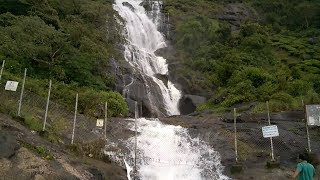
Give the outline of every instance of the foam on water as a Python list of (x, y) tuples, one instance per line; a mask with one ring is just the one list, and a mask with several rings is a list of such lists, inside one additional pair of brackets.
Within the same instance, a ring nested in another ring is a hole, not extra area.
[[(148, 120), (144, 118), (137, 119), (138, 134), (137, 141), (137, 166), (138, 176), (143, 180), (200, 180), (204, 179), (217, 180), (221, 180), (230, 179), (222, 173), (224, 169), (220, 162), (220, 157), (219, 153), (213, 150), (206, 142), (202, 141), (198, 138), (191, 138), (188, 132), (188, 130), (179, 126), (167, 125), (163, 124), (157, 119)], [(129, 156), (134, 157), (134, 146), (135, 142), (134, 138), (130, 138), (126, 143), (131, 152)], [(131, 118), (129, 125), (130, 130), (134, 130), (134, 120)]]

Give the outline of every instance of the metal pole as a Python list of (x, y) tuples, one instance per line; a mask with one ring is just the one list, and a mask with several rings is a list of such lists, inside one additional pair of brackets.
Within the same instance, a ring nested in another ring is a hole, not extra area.
[(49, 83), (49, 87), (47, 100), (46, 107), (45, 116), (43, 125), (43, 129), (41, 130), (45, 131), (46, 124), (47, 120), (48, 111), (49, 107), (50, 97), (52, 84), (52, 80), (50, 80)]
[(74, 142), (75, 127), (76, 125), (77, 114), (78, 100), (78, 94), (77, 92), (76, 97), (75, 109), (74, 116), (73, 129), (72, 133), (72, 137), (71, 144), (75, 143)]
[(4, 68), (5, 64), (5, 60), (3, 60), (2, 66), (0, 72), (0, 83), (1, 85), (1, 80)]
[(305, 106), (304, 102), (302, 98), (302, 104), (304, 108), (305, 120), (305, 124), (307, 136), (308, 151), (310, 154), (311, 152), (311, 146), (310, 137), (308, 125), (308, 118), (306, 112), (306, 104)]
[[(271, 151), (272, 161), (276, 160), (274, 158), (274, 153), (273, 140), (271, 136), (270, 139)], [(267, 106), (268, 120), (269, 127), (271, 125), (270, 114), (269, 106), (269, 102), (268, 101), (266, 102)]]
[(140, 101), (140, 117), (143, 117), (142, 110), (143, 106), (142, 108), (143, 102), (144, 101)]
[(135, 145), (134, 150), (135, 148), (134, 152), (135, 154), (134, 161), (134, 179), (136, 179), (137, 171), (137, 116), (138, 106), (136, 101), (135, 104)]
[(21, 91), (19, 103), (18, 110), (18, 114), (19, 118), (21, 114), (21, 107), (23, 98), (23, 94), (25, 85), (26, 76), (27, 72), (27, 68), (25, 68), (23, 81)]
[(311, 146), (310, 137), (308, 125), (308, 124), (307, 120), (305, 124), (306, 126), (307, 137), (308, 147), (308, 152), (311, 153)]
[(105, 106), (105, 114), (104, 127), (104, 134), (105, 140), (107, 137), (107, 127), (106, 129), (107, 125), (107, 114), (108, 104), (106, 101)]
[(235, 143), (235, 152), (236, 162), (238, 162), (238, 155), (237, 140), (237, 133), (236, 118), (237, 118), (236, 113), (236, 108), (234, 108), (234, 131), (235, 135), (234, 133)]

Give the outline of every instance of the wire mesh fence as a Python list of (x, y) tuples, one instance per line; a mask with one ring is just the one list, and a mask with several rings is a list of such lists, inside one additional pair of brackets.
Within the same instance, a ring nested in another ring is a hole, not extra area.
[[(264, 138), (261, 131), (261, 127), (269, 125), (266, 112), (258, 114), (249, 114), (237, 116), (237, 136), (238, 156), (241, 161), (247, 161), (260, 162), (271, 158), (271, 145), (270, 138)], [(302, 112), (291, 116), (281, 117), (278, 113), (271, 114), (271, 124), (278, 125), (279, 136), (273, 138), (274, 157), (281, 162), (286, 163), (294, 161), (296, 153), (307, 151), (308, 147), (305, 122), (301, 121), (304, 117)], [(47, 128), (59, 135), (61, 140), (66, 144), (70, 143), (73, 129), (74, 111), (64, 105), (50, 101), (47, 114)], [(23, 91), (21, 103), (21, 116), (26, 124), (33, 130), (38, 131), (42, 130), (46, 112), (47, 97), (38, 95), (28, 90)], [(14, 117), (18, 117), (18, 110), (21, 97), (21, 81), (16, 91), (6, 91), (4, 88), (7, 81), (12, 79), (2, 75), (0, 83), (0, 111), (10, 115)], [(87, 142), (102, 136), (103, 130), (96, 127), (95, 118), (86, 116), (82, 114), (77, 113), (75, 133), (75, 142)], [(122, 120), (121, 124), (112, 122), (107, 124), (108, 139), (127, 139), (134, 136), (134, 130), (127, 129), (127, 123)], [(320, 144), (319, 142), (320, 132), (318, 127), (310, 128), (311, 148), (312, 152), (320, 154)], [(228, 139), (230, 144), (234, 144), (234, 130), (232, 118), (231, 119), (230, 125), (220, 130)], [(179, 160), (173, 162), (160, 160), (155, 158), (149, 160), (162, 164), (188, 165), (188, 162), (183, 162)], [(196, 133), (201, 133), (194, 130), (189, 130), (189, 132)], [(206, 142), (209, 142), (209, 139), (217, 137), (208, 137)], [(169, 141), (165, 139), (159, 139), (163, 141)], [(178, 143), (180, 141), (173, 141)]]
[[(25, 124), (31, 129), (35, 131), (41, 132), (43, 129), (46, 112), (46, 106), (48, 101), (47, 97), (41, 96), (30, 91), (25, 89), (21, 97), (22, 83), (20, 81), (16, 91), (9, 91), (5, 90), (6, 82), (12, 80), (3, 74), (0, 83), (0, 112), (8, 114), (17, 119), (20, 119), (21, 122)], [(50, 131), (59, 136), (59, 140), (68, 145), (71, 141), (72, 132), (73, 128), (73, 124), (75, 113), (68, 107), (64, 105), (57, 103), (53, 101), (49, 101), (47, 115), (46, 130)], [(98, 138), (102, 136), (102, 131), (99, 131), (95, 124), (96, 119), (92, 117), (86, 116), (82, 114), (77, 113), (76, 116), (75, 138), (74, 142), (88, 142)], [(19, 103), (21, 99), (21, 104), (20, 115), (18, 115), (19, 109)], [(50, 139), (53, 140), (58, 140), (56, 139)]]
[[(234, 119), (229, 118), (221, 119), (229, 124), (224, 130), (224, 135), (228, 137), (229, 144), (233, 146), (235, 152), (235, 138), (237, 142), (237, 153), (239, 161), (249, 161), (253, 163), (263, 163), (272, 159), (272, 147), (273, 149), (274, 159), (282, 164), (291, 164), (296, 162), (297, 156), (300, 153), (308, 152), (308, 140), (306, 122), (303, 120), (304, 116), (304, 111), (299, 112), (289, 112), (271, 113), (271, 117), (270, 119), (271, 125), (276, 125), (280, 136), (272, 137), (272, 145), (270, 138), (266, 138), (263, 136), (262, 127), (269, 126), (267, 115), (267, 113), (251, 114), (245, 114), (245, 116), (237, 115), (236, 122), (236, 132), (233, 125)], [(310, 134), (311, 153), (320, 154), (320, 146), (319, 139), (320, 131), (319, 127), (308, 126)], [(233, 158), (236, 159), (236, 151)]]

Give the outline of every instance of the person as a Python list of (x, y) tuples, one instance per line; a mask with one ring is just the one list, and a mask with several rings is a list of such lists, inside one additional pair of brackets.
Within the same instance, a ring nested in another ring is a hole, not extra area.
[(315, 176), (315, 169), (313, 165), (307, 162), (307, 159), (306, 155), (303, 154), (299, 154), (298, 162), (299, 160), (299, 162), (295, 171), (293, 175), (293, 177), (295, 180), (298, 176), (298, 180), (313, 180)]

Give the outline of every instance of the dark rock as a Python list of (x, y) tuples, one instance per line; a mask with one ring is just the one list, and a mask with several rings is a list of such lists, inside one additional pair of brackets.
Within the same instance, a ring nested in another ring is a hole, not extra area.
[[(176, 53), (175, 49), (170, 42), (166, 42), (166, 46), (165, 48), (161, 48), (154, 52), (158, 56), (165, 57), (163, 58), (167, 59), (169, 66), (169, 72), (170, 70), (170, 65), (173, 65), (170, 63), (176, 62), (176, 60), (174, 60), (176, 55)], [(172, 61), (174, 62), (169, 62)]]
[(93, 176), (93, 179), (97, 180), (101, 180), (106, 179), (102, 176), (104, 175), (98, 170), (94, 168), (90, 168), (89, 171)]
[(45, 130), (44, 131), (40, 131), (39, 134), (39, 136), (46, 138), (50, 137), (49, 136), (49, 132)]
[(223, 12), (222, 14), (218, 15), (218, 19), (229, 22), (231, 24), (231, 28), (234, 32), (234, 30), (238, 30), (240, 27), (241, 23), (248, 19), (255, 19), (255, 15), (253, 11), (243, 3), (230, 3), (224, 7)]
[(311, 44), (315, 44), (319, 42), (319, 38), (313, 37), (311, 38), (309, 38), (308, 42)]
[[(123, 60), (117, 60), (111, 57), (110, 61), (111, 67), (105, 71), (112, 74), (113, 74), (116, 82), (114, 89), (123, 95), (123, 96), (127, 101), (129, 105), (129, 111), (133, 116), (134, 112), (134, 101), (141, 102), (142, 102), (142, 116), (147, 117), (162, 117), (167, 115), (166, 109), (163, 101), (162, 92), (159, 86), (154, 82), (152, 78), (143, 75), (137, 72), (127, 61)], [(146, 0), (139, 4), (145, 8), (149, 17), (154, 20), (156, 19), (159, 20), (160, 27), (158, 28), (162, 33), (166, 34), (167, 20), (162, 12), (159, 14), (157, 9), (154, 8), (154, 3), (159, 3), (152, 1)], [(170, 76), (162, 75), (159, 74), (155, 76), (164, 82), (165, 86), (168, 84), (168, 80), (172, 80)], [(170, 51), (174, 48), (169, 48), (158, 50), (164, 52), (167, 56), (174, 57), (173, 53)], [(129, 7), (132, 11), (134, 8), (131, 4), (127, 2), (123, 2), (123, 5)], [(120, 50), (124, 51), (123, 46), (119, 45)], [(136, 54), (132, 51), (132, 57)], [(160, 15), (160, 20), (155, 17), (159, 17)], [(160, 11), (162, 8), (160, 5)]]
[(179, 104), (180, 104), (179, 108), (180, 112), (182, 115), (186, 115), (191, 113), (195, 111), (196, 110), (196, 106), (193, 104), (191, 99), (187, 98), (183, 98), (181, 99)]
[(243, 170), (242, 164), (238, 163), (236, 163), (232, 165), (230, 169), (231, 174), (238, 174), (242, 172)]
[(193, 95), (184, 95), (181, 99), (179, 105), (180, 103), (180, 107), (179, 108), (182, 115), (186, 115), (194, 112), (195, 111), (197, 106), (205, 103), (206, 102), (206, 98), (201, 96)]
[(12, 136), (3, 132), (0, 132), (0, 158), (9, 158), (15, 155), (16, 151), (19, 149), (19, 145), (15, 138)]
[[(304, 119), (304, 115), (303, 111), (290, 111), (286, 112), (282, 112), (270, 113), (270, 117), (271, 121), (275, 120), (276, 121), (293, 121), (298, 122)], [(250, 116), (250, 120), (255, 121), (267, 120), (267, 113), (255, 113), (257, 114), (253, 114)]]
[(276, 160), (274, 161), (270, 160), (272, 161), (267, 161), (266, 167), (269, 169), (281, 168), (280, 167), (280, 162)]
[[(223, 122), (230, 123), (234, 123), (234, 118), (232, 117), (233, 118), (229, 117), (225, 117), (221, 119)], [(237, 117), (236, 120), (237, 123), (242, 123), (245, 121), (239, 117)]]
[(139, 4), (139, 5), (144, 7), (146, 11), (151, 11), (152, 10), (152, 6), (150, 2), (151, 1), (146, 1), (146, 0), (142, 2)]
[(135, 9), (131, 4), (127, 2), (123, 2), (122, 4), (127, 7), (131, 9), (133, 11), (135, 11)]
[(160, 74), (156, 74), (155, 77), (159, 79), (164, 83), (167, 88), (168, 86), (168, 76), (166, 75)]

